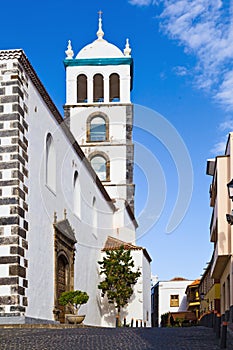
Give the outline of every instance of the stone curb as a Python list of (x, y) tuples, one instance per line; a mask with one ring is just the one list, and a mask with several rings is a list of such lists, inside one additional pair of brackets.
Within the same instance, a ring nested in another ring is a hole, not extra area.
[(0, 329), (41, 329), (56, 329), (83, 328), (95, 328), (91, 326), (81, 325), (63, 324), (1, 324), (0, 327)]

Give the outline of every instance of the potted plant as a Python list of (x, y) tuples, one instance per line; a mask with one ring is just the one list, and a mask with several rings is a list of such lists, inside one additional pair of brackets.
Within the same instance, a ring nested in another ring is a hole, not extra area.
[(85, 316), (86, 315), (78, 315), (78, 311), (81, 305), (87, 303), (89, 297), (87, 293), (79, 290), (73, 290), (75, 291), (71, 291), (63, 292), (59, 298), (59, 302), (62, 306), (66, 306), (68, 311), (70, 312), (69, 314), (65, 314), (65, 319), (68, 323), (72, 323), (76, 324), (80, 323), (84, 320)]

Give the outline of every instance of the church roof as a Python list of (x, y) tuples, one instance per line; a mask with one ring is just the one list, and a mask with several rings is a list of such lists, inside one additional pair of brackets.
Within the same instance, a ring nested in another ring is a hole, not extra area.
[(96, 32), (98, 39), (97, 39), (83, 48), (82, 48), (76, 57), (76, 59), (83, 58), (115, 58), (124, 57), (124, 55), (120, 49), (116, 46), (103, 39), (104, 33), (102, 29), (102, 20), (101, 16), (102, 12), (100, 10), (99, 15), (99, 27), (97, 33)]
[(139, 250), (143, 249), (142, 247), (133, 245), (133, 244), (120, 240), (111, 236), (108, 236), (107, 241), (106, 239), (105, 245), (103, 249), (103, 251), (110, 250), (112, 250), (120, 248), (122, 246), (123, 246), (125, 250)]
[(44, 86), (41, 82), (38, 76), (27, 57), (22, 49), (14, 49), (12, 50), (0, 50), (0, 61), (4, 60), (17, 59), (20, 63), (36, 88), (44, 102), (57, 122), (61, 127), (63, 131), (76, 153), (82, 161), (82, 163), (88, 170), (90, 174), (95, 181), (105, 199), (113, 211), (116, 209), (112, 201), (112, 200), (93, 169), (74, 137), (61, 115), (56, 106), (50, 97)]
[(116, 46), (103, 39), (97, 39), (80, 50), (81, 51), (77, 54), (76, 59), (83, 58), (115, 58), (124, 57), (124, 55), (120, 49)]
[(111, 236), (108, 236), (102, 251), (115, 250), (116, 250), (123, 246), (124, 249), (127, 250), (142, 250), (145, 256), (150, 263), (152, 260), (148, 253), (146, 249), (140, 246), (138, 246), (131, 244), (131, 243), (120, 240)]

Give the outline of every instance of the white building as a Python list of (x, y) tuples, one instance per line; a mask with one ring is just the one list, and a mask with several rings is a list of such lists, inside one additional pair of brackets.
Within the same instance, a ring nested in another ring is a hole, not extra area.
[(168, 313), (182, 312), (187, 311), (187, 297), (185, 292), (188, 285), (190, 285), (193, 281), (188, 280), (183, 278), (175, 278), (169, 281), (159, 281), (152, 289), (152, 315), (154, 326), (161, 326), (161, 315)]
[[(120, 56), (120, 50), (103, 39), (101, 17), (99, 21), (98, 39), (80, 51), (77, 58), (73, 59), (73, 53), (69, 44), (65, 61), (67, 76), (67, 94), (65, 108), (65, 122), (58, 111), (22, 50), (12, 50), (0, 51), (0, 230), (0, 323), (16, 323), (64, 321), (64, 313), (58, 302), (59, 295), (64, 291), (74, 288), (86, 291), (89, 295), (89, 302), (81, 308), (82, 313), (86, 313), (85, 324), (111, 326), (115, 325), (115, 316), (112, 310), (106, 309), (106, 303), (102, 300), (100, 291), (97, 287), (100, 280), (98, 264), (109, 236), (131, 244), (136, 268), (140, 268), (142, 275), (134, 289), (134, 294), (125, 313), (128, 321), (133, 317), (144, 320), (150, 325), (150, 258), (144, 248), (135, 246), (135, 232), (137, 225), (133, 211), (134, 200), (132, 127), (133, 117), (130, 99), (130, 69), (132, 60), (129, 56), (130, 50), (127, 43), (124, 55)], [(104, 90), (103, 101), (101, 96), (103, 81), (100, 75), (104, 76)], [(101, 57), (96, 56), (99, 48), (101, 52)], [(88, 94), (84, 96), (86, 87)], [(92, 45), (96, 50), (92, 51)]]

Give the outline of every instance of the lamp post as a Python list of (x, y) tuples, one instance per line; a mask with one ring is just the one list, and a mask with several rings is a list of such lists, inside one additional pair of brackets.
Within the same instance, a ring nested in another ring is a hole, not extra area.
[[(228, 191), (228, 195), (230, 200), (231, 199), (233, 202), (233, 178), (227, 185)], [(226, 219), (228, 223), (228, 224), (233, 225), (233, 211), (231, 211), (231, 214), (226, 214)]]
[(209, 298), (205, 298), (205, 294), (202, 292), (200, 295), (200, 300), (203, 301), (207, 301), (205, 302), (209, 303)]
[(200, 299), (202, 300), (206, 300), (204, 299), (205, 295), (202, 291), (202, 293), (200, 293)]
[(233, 179), (227, 184), (228, 192), (229, 199), (233, 200)]

